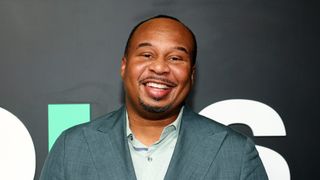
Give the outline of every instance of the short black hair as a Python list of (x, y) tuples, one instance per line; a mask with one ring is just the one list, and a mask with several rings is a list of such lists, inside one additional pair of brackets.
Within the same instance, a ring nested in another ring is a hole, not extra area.
[(178, 19), (174, 17), (166, 15), (157, 15), (142, 21), (137, 24), (131, 31), (129, 35), (128, 39), (126, 43), (124, 54), (124, 56), (126, 56), (127, 58), (128, 52), (128, 51), (132, 38), (133, 35), (139, 26), (140, 26), (146, 22), (154, 19), (161, 18), (165, 18), (170, 19), (176, 21), (180, 23), (191, 33), (193, 44), (193, 48), (191, 52), (192, 64), (194, 66), (196, 62), (197, 52), (197, 43), (196, 38), (194, 34), (189, 27), (188, 27)]

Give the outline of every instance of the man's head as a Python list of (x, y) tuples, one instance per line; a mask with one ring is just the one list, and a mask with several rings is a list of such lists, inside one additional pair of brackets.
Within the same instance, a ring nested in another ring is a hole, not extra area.
[(178, 20), (174, 18), (166, 16), (156, 16), (140, 23), (134, 28), (129, 37), (126, 48), (121, 67), (121, 75), (124, 82), (124, 86), (126, 94), (126, 105), (128, 110), (132, 110), (139, 114), (148, 118), (161, 118), (178, 113), (180, 109), (191, 89), (194, 79), (196, 48), (196, 41), (194, 36), (190, 29), (188, 28)]
[(189, 31), (192, 36), (193, 45), (192, 54), (192, 64), (194, 65), (196, 64), (197, 50), (197, 44), (195, 36), (193, 32), (185, 25), (178, 19), (174, 17), (166, 15), (159, 15), (152, 17), (142, 21), (137, 24), (132, 30), (129, 35), (128, 39), (126, 43), (124, 54), (126, 56), (127, 56), (130, 45), (132, 38), (133, 35), (140, 25), (141, 25), (146, 22), (151, 20), (161, 18), (165, 18), (169, 19), (174, 20), (180, 23)]

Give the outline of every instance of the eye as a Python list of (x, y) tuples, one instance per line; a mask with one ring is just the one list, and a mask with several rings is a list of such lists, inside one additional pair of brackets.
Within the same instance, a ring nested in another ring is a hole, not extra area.
[(171, 56), (169, 59), (173, 61), (179, 61), (183, 60), (182, 57), (178, 56)]
[(147, 59), (151, 59), (152, 58), (152, 54), (150, 53), (142, 53), (140, 56)]

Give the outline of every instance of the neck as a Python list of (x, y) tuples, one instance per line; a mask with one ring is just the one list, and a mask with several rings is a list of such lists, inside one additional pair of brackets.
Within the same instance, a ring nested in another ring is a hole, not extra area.
[(137, 113), (132, 110), (131, 108), (127, 107), (127, 111), (129, 120), (129, 126), (131, 130), (135, 136), (140, 142), (149, 147), (157, 141), (158, 141), (164, 128), (168, 125), (175, 121), (178, 116), (179, 112), (179, 111), (168, 117), (160, 119), (154, 120), (147, 119), (141, 116)]

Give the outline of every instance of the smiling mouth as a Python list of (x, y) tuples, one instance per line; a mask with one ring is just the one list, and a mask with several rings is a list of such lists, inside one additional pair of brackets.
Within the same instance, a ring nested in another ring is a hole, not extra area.
[(162, 84), (151, 82), (149, 82), (144, 85), (146, 86), (159, 89), (164, 89), (165, 90), (170, 88), (170, 87), (164, 84)]
[(158, 101), (166, 97), (173, 89), (173, 88), (177, 86), (177, 85), (169, 80), (165, 79), (153, 78), (147, 78), (139, 82), (143, 85), (144, 85), (146, 91), (149, 96), (150, 97), (155, 100)]
[(150, 78), (146, 78), (140, 81), (140, 83), (146, 86), (162, 89), (167, 89), (172, 88), (177, 86), (177, 84), (167, 79), (163, 78), (148, 77)]

